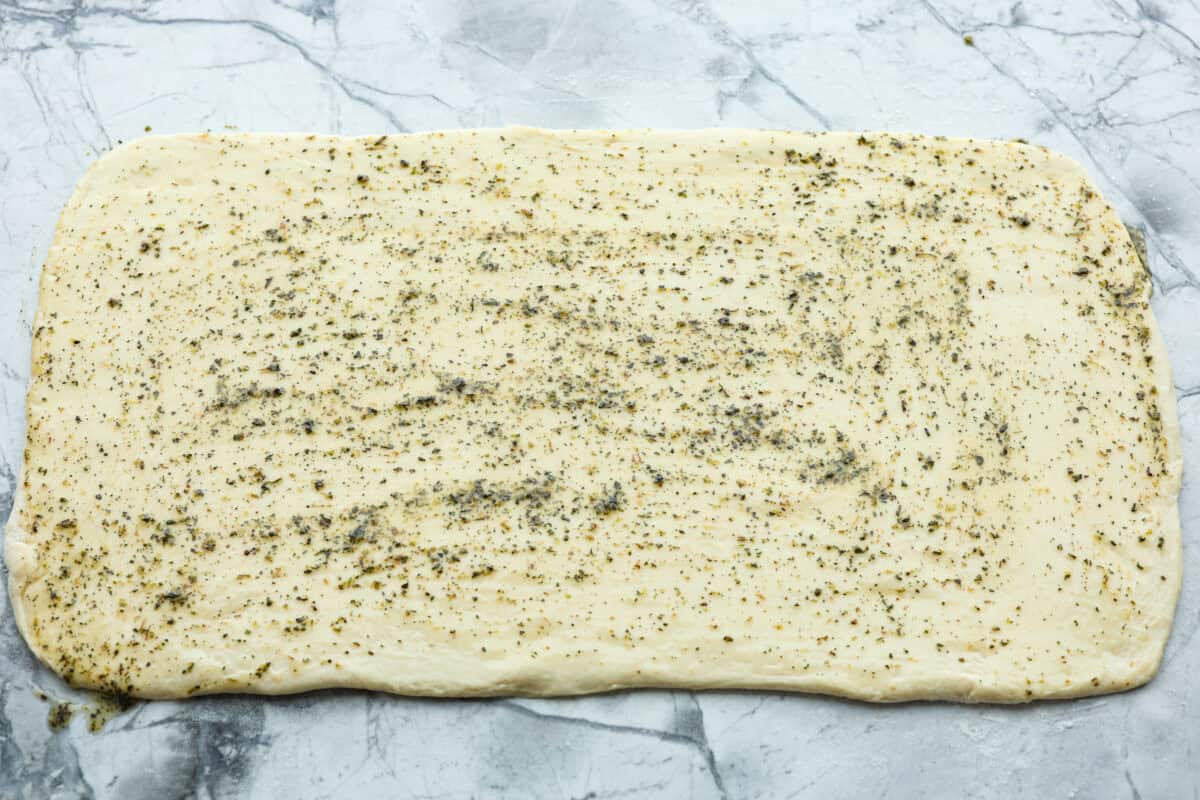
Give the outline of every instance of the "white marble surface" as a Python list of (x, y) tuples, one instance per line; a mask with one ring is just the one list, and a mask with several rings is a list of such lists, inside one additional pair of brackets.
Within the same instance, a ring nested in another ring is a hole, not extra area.
[(1196, 0), (1113, 0), (995, 4), (960, 0), (836, 2), (586, 0), (582, 2), (322, 0), (0, 0), (0, 521), (7, 517), (23, 443), (23, 409), (37, 278), (59, 209), (88, 163), (114, 143), (143, 134), (212, 129), (370, 133), (520, 123), (555, 127), (736, 126), (808, 129), (894, 129), (1032, 140), (1081, 159), (1129, 224), (1145, 230), (1155, 282), (1155, 307), (1173, 358), (1189, 473), (1182, 499), (1187, 577), (1164, 667), (1151, 686), (1123, 695), (1014, 708), (926, 704), (880, 707), (816, 697), (752, 693), (636, 692), (575, 700), (425, 701), (339, 691), (282, 699), (235, 697), (140, 705), (93, 735), (79, 717), (63, 732), (51, 733), (37, 690), (68, 698), (66, 687), (32, 660), (0, 598), (0, 797), (206, 798), (247, 797), (971, 797), (1192, 798), (1200, 796), (1200, 498), (1192, 477), (1200, 471), (1200, 24)]

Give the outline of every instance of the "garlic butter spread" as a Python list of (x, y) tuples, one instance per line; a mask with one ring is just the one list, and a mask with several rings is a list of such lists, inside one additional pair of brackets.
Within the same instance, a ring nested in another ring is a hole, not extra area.
[(38, 658), (76, 685), (153, 698), (230, 691), (280, 693), (343, 685), (422, 695), (569, 694), (630, 686), (733, 687), (814, 691), (880, 701), (920, 698), (1011, 701), (1112, 692), (1147, 682), (1160, 662), (1181, 580), (1178, 425), (1165, 351), (1148, 307), (1149, 281), (1117, 216), (1074, 161), (1026, 144), (877, 133), (821, 134), (732, 130), (577, 132), (507, 129), (392, 136), (204, 135), (141, 138), (102, 157), (85, 176), (64, 212), (41, 279), (23, 480), (6, 535), (11, 597), (21, 631)]

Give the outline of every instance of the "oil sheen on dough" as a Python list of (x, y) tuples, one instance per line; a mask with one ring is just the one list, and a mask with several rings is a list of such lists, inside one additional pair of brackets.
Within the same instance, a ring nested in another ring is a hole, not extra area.
[(143, 138), (104, 155), (85, 176), (63, 214), (41, 281), (23, 478), (6, 537), (11, 597), (21, 632), (40, 659), (75, 684), (151, 698), (231, 691), (281, 693), (344, 685), (420, 695), (570, 694), (633, 686), (734, 687), (822, 692), (885, 702), (917, 698), (1012, 701), (1118, 691), (1146, 682), (1159, 666), (1181, 580), (1178, 425), (1166, 355), (1148, 307), (1150, 283), (1118, 218), (1074, 161), (1025, 144), (887, 134), (819, 134), (730, 130), (571, 132), (511, 129), (354, 138), (295, 135), (205, 135)]

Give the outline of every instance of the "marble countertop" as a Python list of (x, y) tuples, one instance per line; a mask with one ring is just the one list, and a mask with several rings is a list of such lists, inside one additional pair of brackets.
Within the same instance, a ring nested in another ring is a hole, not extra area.
[(51, 699), (80, 699), (31, 657), (14, 626), (6, 598), (0, 597), (0, 798), (489, 797), (1082, 797), (1182, 798), (1200, 796), (1200, 490), (1200, 215), (1200, 7), (1195, 0), (1118, 0), (994, 3), (947, 0), (788, 3), (777, 0), (648, 1), (386, 0), (0, 0), (0, 522), (8, 517), (23, 445), (23, 414), (37, 279), (59, 210), (90, 161), (117, 143), (143, 134), (222, 129), (370, 133), (513, 124), (555, 127), (722, 126), (809, 129), (887, 129), (1032, 140), (1080, 159), (1128, 223), (1146, 234), (1155, 289), (1154, 305), (1174, 366), (1187, 470), (1181, 503), (1187, 577), (1162, 671), (1148, 687), (1122, 695), (1012, 707), (917, 704), (883, 707), (819, 697), (755, 693), (638, 692), (565, 700), (430, 701), (342, 691), (272, 699), (239, 696), (139, 704), (92, 734), (82, 714), (57, 733), (46, 724)]

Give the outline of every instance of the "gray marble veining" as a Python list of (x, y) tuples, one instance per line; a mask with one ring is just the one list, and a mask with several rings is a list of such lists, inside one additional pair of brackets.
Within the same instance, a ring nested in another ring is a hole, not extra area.
[(1028, 139), (1079, 158), (1128, 222), (1145, 232), (1156, 290), (1154, 304), (1175, 368), (1187, 470), (1182, 501), (1187, 576), (1166, 660), (1153, 684), (1124, 695), (1011, 708), (918, 704), (882, 708), (827, 698), (757, 693), (636, 692), (566, 700), (429, 701), (339, 691), (276, 699), (225, 697), (139, 705), (92, 735), (81, 717), (57, 734), (47, 727), (48, 704), (35, 695), (76, 696), (33, 660), (16, 631), (6, 599), (0, 599), (0, 798), (454, 797), (985, 797), (1200, 798), (1200, 581), (1200, 496), (1193, 478), (1200, 469), (1200, 65), (1200, 6), (1193, 0), (1118, 0), (994, 3), (959, 0), (670, 1), (350, 0), (0, 0), (0, 520), (7, 518), (23, 446), (23, 411), (38, 274), (60, 208), (89, 162), (115, 143), (144, 133), (224, 129), (369, 133), (520, 123), (553, 127), (730, 126), (813, 129), (882, 129)]

